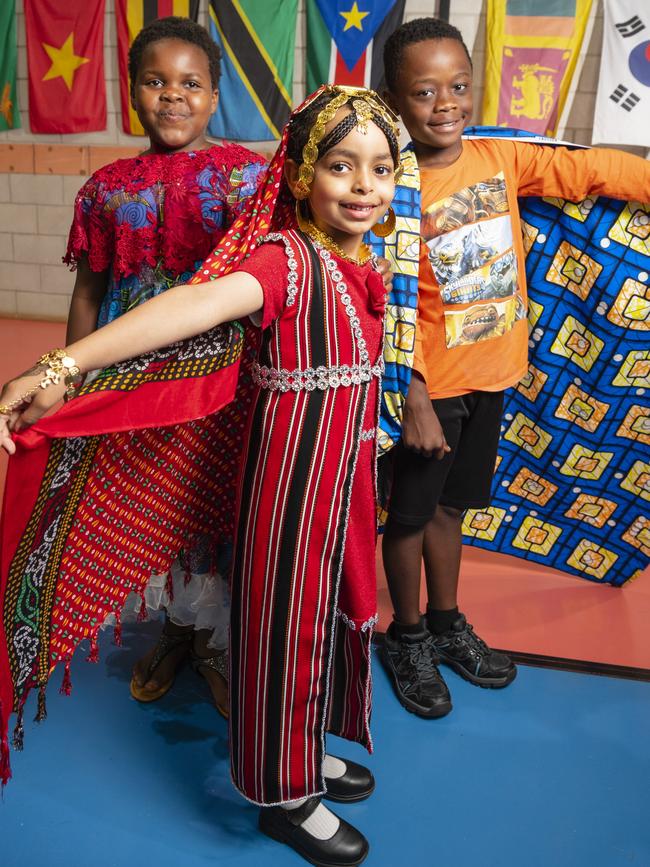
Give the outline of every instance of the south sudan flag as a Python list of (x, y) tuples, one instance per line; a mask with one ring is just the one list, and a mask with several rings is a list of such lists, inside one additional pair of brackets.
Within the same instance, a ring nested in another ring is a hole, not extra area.
[(307, 0), (307, 91), (312, 92), (325, 82), (361, 87), (370, 87), (381, 92), (384, 86), (383, 61), (383, 50), (386, 40), (403, 21), (405, 0)]
[(210, 33), (221, 47), (223, 56), (218, 107), (209, 124), (208, 132), (213, 137), (249, 141), (269, 141), (279, 139), (292, 107), (292, 89), (297, 11), (297, 0), (210, 0)]
[(128, 53), (133, 40), (142, 29), (156, 19), (174, 15), (198, 20), (199, 0), (115, 0), (118, 46), (118, 55), (123, 129), (127, 134), (144, 136), (144, 130), (130, 102), (130, 83), (128, 73)]

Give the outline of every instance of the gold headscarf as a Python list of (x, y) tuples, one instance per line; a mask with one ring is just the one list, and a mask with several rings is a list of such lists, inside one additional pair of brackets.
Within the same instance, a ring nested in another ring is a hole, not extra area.
[[(297, 197), (304, 198), (308, 196), (314, 176), (314, 165), (319, 157), (319, 146), (325, 135), (325, 127), (333, 119), (340, 108), (347, 104), (351, 105), (351, 113), (355, 116), (357, 129), (363, 133), (367, 132), (367, 125), (370, 120), (377, 123), (384, 133), (390, 134), (395, 151), (393, 157), (399, 164), (399, 129), (396, 116), (376, 92), (370, 89), (336, 85), (323, 85), (294, 112), (294, 118), (304, 111), (326, 92), (332, 94), (332, 98), (320, 112), (310, 131), (308, 140), (302, 151), (302, 163), (299, 170), (299, 178), (296, 191)], [(400, 171), (397, 167), (396, 180)]]

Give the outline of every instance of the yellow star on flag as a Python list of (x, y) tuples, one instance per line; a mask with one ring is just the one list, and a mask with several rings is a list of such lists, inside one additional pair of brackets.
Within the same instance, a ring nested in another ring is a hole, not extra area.
[(59, 77), (63, 78), (69, 91), (72, 91), (74, 76), (75, 71), (81, 66), (91, 61), (90, 58), (75, 55), (73, 43), (74, 32), (71, 32), (61, 47), (59, 48), (43, 43), (43, 47), (53, 63), (42, 80), (45, 81)]
[(359, 10), (356, 0), (348, 12), (340, 12), (339, 14), (347, 21), (343, 32), (345, 32), (353, 27), (361, 31), (363, 30), (362, 21), (365, 17), (369, 15), (369, 12), (363, 12)]

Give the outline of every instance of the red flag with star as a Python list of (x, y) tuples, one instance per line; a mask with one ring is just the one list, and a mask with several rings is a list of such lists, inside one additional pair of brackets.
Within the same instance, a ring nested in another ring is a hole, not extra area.
[(106, 129), (106, 95), (103, 48), (105, 0), (64, 0), (26, 0), (24, 5), (29, 79), (29, 114), (31, 131), (35, 133), (81, 133)]

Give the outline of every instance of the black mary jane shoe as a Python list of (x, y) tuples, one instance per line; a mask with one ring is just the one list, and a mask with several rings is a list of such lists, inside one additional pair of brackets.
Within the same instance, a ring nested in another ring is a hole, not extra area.
[(338, 816), (340, 824), (336, 833), (329, 840), (320, 840), (310, 834), (300, 826), (314, 811), (320, 802), (320, 797), (312, 797), (299, 807), (290, 811), (279, 807), (262, 807), (259, 816), (259, 827), (260, 831), (275, 840), (291, 847), (304, 859), (317, 867), (354, 867), (366, 859), (370, 846), (364, 836), (351, 825)]
[(375, 781), (371, 771), (361, 765), (347, 759), (339, 758), (346, 764), (346, 771), (341, 777), (335, 778), (325, 777), (326, 794), (322, 797), (332, 801), (344, 803), (351, 803), (363, 801), (371, 795), (375, 788)]

